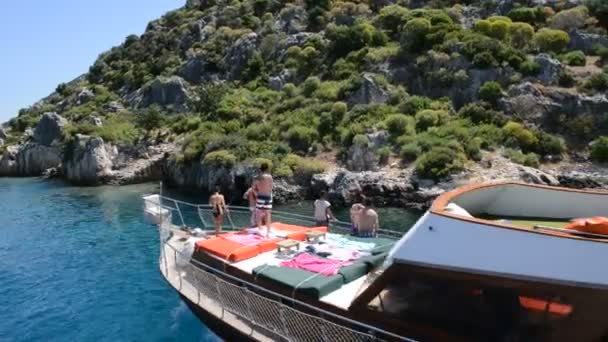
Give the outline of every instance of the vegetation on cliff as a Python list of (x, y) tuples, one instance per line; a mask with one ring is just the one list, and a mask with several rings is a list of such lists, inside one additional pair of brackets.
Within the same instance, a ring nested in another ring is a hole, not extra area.
[[(590, 141), (607, 131), (608, 126), (580, 114), (556, 118), (549, 124), (531, 122), (503, 110), (509, 87), (526, 81), (537, 82), (547, 70), (534, 57), (542, 52), (570, 67), (583, 67), (593, 60), (595, 71), (579, 78), (568, 66), (559, 71), (559, 86), (591, 95), (608, 91), (608, 46), (596, 46), (591, 52), (572, 48), (572, 31), (606, 35), (608, 9), (602, 0), (589, 0), (587, 6), (535, 7), (522, 0), (501, 16), (485, 1), (428, 1), (423, 8), (409, 8), (407, 2), (343, 1), (210, 0), (193, 2), (150, 23), (142, 36), (128, 36), (123, 44), (102, 54), (83, 78), (58, 86), (56, 92), (42, 102), (24, 110), (10, 122), (11, 132), (5, 143), (15, 143), (46, 112), (57, 112), (70, 121), (63, 140), (68, 141), (79, 132), (128, 146), (143, 141), (174, 141), (182, 148), (174, 157), (179, 163), (200, 163), (228, 168), (242, 161), (254, 163), (261, 157), (271, 162), (277, 175), (289, 177), (322, 171), (326, 165), (310, 158), (335, 150), (339, 162), (348, 159), (353, 146), (373, 145), (367, 135), (380, 131), (388, 131), (389, 139), (375, 150), (381, 163), (398, 159), (403, 166), (414, 163), (416, 171), (423, 177), (439, 178), (465, 168), (466, 164), (480, 159), (480, 151), (504, 148), (505, 154), (515, 162), (535, 166), (546, 160), (555, 160), (570, 150), (589, 149), (591, 158), (605, 162), (605, 137), (587, 147)], [(103, 125), (92, 124), (91, 117), (101, 117)], [(474, 8), (484, 17), (470, 16)]]

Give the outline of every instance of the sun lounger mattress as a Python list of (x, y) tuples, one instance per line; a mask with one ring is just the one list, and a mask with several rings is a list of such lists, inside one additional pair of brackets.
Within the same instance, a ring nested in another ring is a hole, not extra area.
[(196, 243), (197, 248), (217, 256), (230, 262), (236, 262), (248, 259), (257, 256), (260, 250), (258, 246), (247, 246), (219, 237), (215, 237), (205, 240), (201, 240)]
[(269, 280), (284, 286), (293, 291), (297, 286), (296, 294), (300, 294), (312, 297), (317, 299), (326, 295), (340, 288), (343, 283), (343, 275), (326, 276), (299, 269), (274, 266), (268, 266), (264, 265), (258, 267), (253, 270), (253, 274), (259, 279)]

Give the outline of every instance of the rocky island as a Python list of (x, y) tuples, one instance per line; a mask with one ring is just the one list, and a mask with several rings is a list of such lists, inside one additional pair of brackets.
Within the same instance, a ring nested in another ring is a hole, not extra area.
[(442, 192), (474, 180), (508, 179), (581, 188), (608, 188), (608, 173), (602, 163), (608, 162), (608, 4), (602, 0), (531, 0), (461, 1), (439, 0), (298, 1), (252, 0), (235, 1), (189, 0), (186, 5), (149, 24), (143, 36), (128, 35), (123, 44), (101, 54), (85, 75), (59, 85), (53, 93), (21, 112), (0, 128), (0, 176), (35, 176), (60, 177), (80, 185), (127, 184), (163, 179), (176, 187), (207, 189), (219, 182), (237, 198), (247, 188), (257, 164), (270, 163), (277, 180), (277, 201), (308, 197), (326, 188), (336, 201), (348, 203), (355, 192), (362, 191), (380, 204), (423, 207)]

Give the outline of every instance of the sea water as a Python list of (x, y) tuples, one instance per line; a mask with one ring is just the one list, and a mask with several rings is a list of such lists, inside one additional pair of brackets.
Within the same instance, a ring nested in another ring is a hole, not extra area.
[[(0, 179), (0, 341), (215, 341), (219, 339), (195, 317), (173, 289), (164, 281), (158, 270), (159, 242), (156, 228), (143, 220), (141, 196), (146, 193), (158, 192), (158, 186), (153, 184), (118, 187), (71, 187), (60, 181), (44, 181), (37, 179)], [(410, 227), (419, 213), (394, 208), (379, 210), (382, 223), (403, 229)], [(312, 214), (310, 201), (288, 205), (285, 209), (303, 214)], [(189, 194), (180, 197), (201, 203), (207, 196)], [(339, 217), (347, 218), (348, 210), (336, 210)]]

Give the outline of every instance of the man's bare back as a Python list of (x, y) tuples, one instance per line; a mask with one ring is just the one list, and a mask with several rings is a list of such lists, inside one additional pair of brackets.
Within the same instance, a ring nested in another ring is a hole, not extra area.
[(255, 184), (256, 193), (258, 194), (267, 195), (272, 195), (273, 185), (273, 179), (271, 175), (269, 174), (263, 174), (259, 176), (258, 177)]

